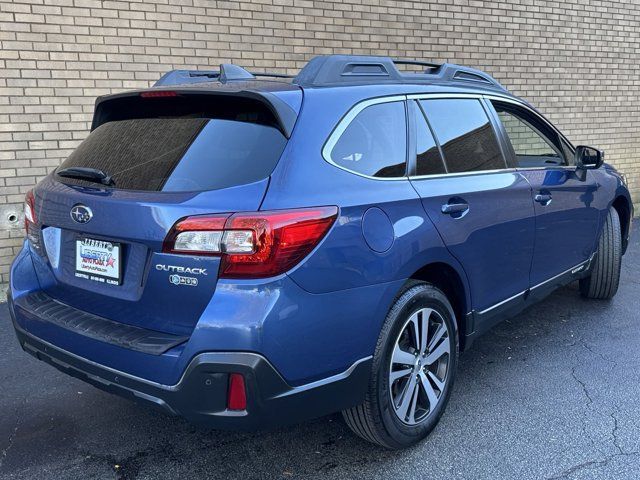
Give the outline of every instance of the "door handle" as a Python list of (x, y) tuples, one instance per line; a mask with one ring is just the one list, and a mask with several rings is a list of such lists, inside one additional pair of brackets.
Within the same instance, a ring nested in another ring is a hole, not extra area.
[(549, 194), (537, 194), (534, 196), (534, 200), (539, 203), (545, 206), (550, 204), (552, 200), (552, 196)]
[(465, 213), (469, 210), (469, 205), (466, 203), (449, 203), (442, 205), (441, 209), (442, 213), (454, 216), (460, 216)]

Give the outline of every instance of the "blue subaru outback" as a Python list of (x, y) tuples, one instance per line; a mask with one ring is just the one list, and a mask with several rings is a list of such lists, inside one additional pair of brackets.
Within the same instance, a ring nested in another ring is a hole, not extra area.
[(617, 291), (622, 256), (627, 246), (633, 208), (624, 177), (605, 163), (599, 149), (573, 145), (527, 102), (513, 96), (487, 73), (456, 65), (392, 60), (387, 57), (331, 56), (314, 57), (295, 77), (251, 73), (234, 65), (222, 65), (218, 71), (171, 71), (150, 88), (98, 98), (90, 134), (63, 164), (25, 196), (26, 239), (11, 269), (9, 305), (18, 339), (25, 352), (97, 387), (219, 429), (249, 429), (271, 427), (341, 411), (348, 425), (361, 437), (389, 448), (402, 448), (420, 441), (432, 430), (443, 413), (454, 381), (458, 355), (486, 330), (569, 282), (579, 281), (583, 297), (609, 300)]

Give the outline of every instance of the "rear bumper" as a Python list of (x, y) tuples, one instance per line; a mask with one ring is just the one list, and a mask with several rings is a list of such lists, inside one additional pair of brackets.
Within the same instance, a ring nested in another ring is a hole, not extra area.
[[(363, 402), (370, 375), (371, 355), (378, 331), (377, 312), (385, 312), (401, 281), (324, 294), (308, 294), (286, 276), (263, 283), (218, 283), (213, 297), (187, 340), (166, 333), (159, 335), (134, 324), (113, 322), (39, 293), (48, 291), (36, 271), (45, 269), (26, 244), (11, 267), (9, 298), (9, 309), (20, 344), (25, 351), (67, 373), (106, 391), (160, 408), (164, 411), (213, 428), (250, 430), (290, 424), (339, 411)], [(226, 408), (229, 373), (241, 373), (245, 379), (247, 394), (247, 411), (230, 411)]]
[[(371, 357), (361, 359), (344, 372), (309, 384), (291, 387), (262, 355), (246, 352), (213, 352), (201, 353), (192, 359), (178, 383), (174, 385), (163, 385), (119, 371), (78, 356), (53, 345), (27, 332), (16, 323), (13, 303), (9, 296), (9, 307), (17, 337), (21, 346), (26, 352), (68, 374), (108, 392), (158, 408), (170, 414), (184, 417), (191, 422), (218, 429), (239, 430), (251, 430), (275, 427), (299, 422), (339, 411), (362, 402), (367, 388), (371, 365)], [(247, 397), (247, 408), (243, 411), (231, 411), (226, 408), (229, 373), (241, 373), (245, 378)]]

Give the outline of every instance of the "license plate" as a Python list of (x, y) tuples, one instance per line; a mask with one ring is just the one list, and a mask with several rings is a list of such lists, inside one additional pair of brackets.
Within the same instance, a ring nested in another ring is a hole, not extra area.
[(75, 276), (103, 283), (115, 285), (120, 285), (121, 281), (121, 246), (119, 243), (89, 238), (81, 238), (76, 240), (76, 266)]

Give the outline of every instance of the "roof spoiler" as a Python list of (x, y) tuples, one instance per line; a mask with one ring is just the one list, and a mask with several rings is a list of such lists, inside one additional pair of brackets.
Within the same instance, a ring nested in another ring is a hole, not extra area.
[(290, 105), (273, 93), (261, 91), (224, 89), (218, 90), (202, 88), (185, 87), (183, 88), (155, 88), (151, 90), (137, 90), (98, 97), (96, 100), (91, 130), (109, 121), (121, 119), (122, 116), (126, 116), (132, 101), (154, 102), (156, 98), (198, 96), (221, 96), (246, 98), (260, 103), (266, 106), (274, 116), (282, 133), (289, 139), (297, 119), (298, 113)]

